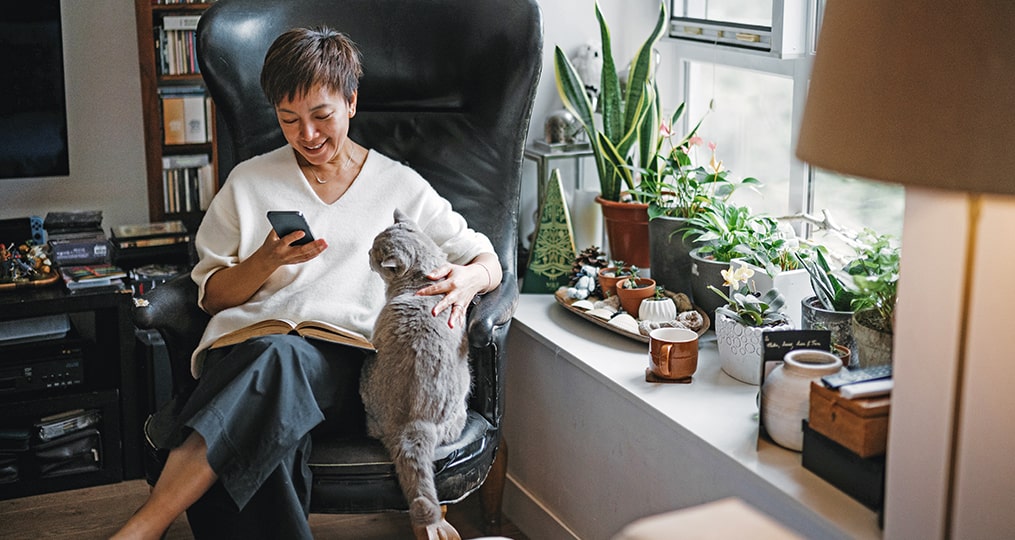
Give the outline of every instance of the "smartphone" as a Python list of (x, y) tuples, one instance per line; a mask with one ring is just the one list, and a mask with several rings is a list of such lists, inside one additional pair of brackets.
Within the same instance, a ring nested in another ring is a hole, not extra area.
[(293, 246), (304, 245), (315, 240), (303, 215), (300, 211), (267, 211), (267, 217), (277, 235), (281, 238), (297, 230), (301, 230), (305, 233), (304, 237), (297, 240), (290, 244)]

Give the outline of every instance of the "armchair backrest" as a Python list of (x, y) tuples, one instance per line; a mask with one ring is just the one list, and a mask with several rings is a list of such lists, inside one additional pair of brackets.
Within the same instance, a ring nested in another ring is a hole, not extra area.
[(285, 144), (271, 105), (261, 91), (259, 79), (265, 53), (275, 38), (292, 27), (325, 25), (349, 35), (361, 50), (364, 68), (356, 116), (351, 123), (351, 137), (365, 146), (412, 166), (463, 214), (472, 227), (488, 235), (499, 254), (508, 279), (515, 279), (518, 209), (522, 153), (541, 64), (542, 37), (539, 7), (531, 0), (220, 0), (202, 16), (198, 34), (199, 66), (224, 125), (219, 124), (220, 168), (227, 171), (240, 161)]

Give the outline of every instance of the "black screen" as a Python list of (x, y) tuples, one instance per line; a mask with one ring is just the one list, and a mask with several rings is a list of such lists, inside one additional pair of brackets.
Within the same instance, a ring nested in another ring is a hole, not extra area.
[(61, 24), (59, 0), (33, 0), (24, 2), (9, 3), (0, 10), (0, 72), (4, 75), (0, 85), (0, 178), (24, 178), (69, 175), (69, 167)]

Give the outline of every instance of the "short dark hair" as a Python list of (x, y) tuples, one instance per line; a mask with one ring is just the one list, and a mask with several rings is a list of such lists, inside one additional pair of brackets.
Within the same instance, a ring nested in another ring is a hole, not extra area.
[(314, 85), (321, 84), (333, 91), (343, 93), (348, 101), (357, 90), (362, 71), (360, 52), (354, 42), (344, 34), (326, 27), (310, 28), (294, 28), (277, 37), (266, 54), (260, 80), (263, 91), (270, 102), (276, 106), (284, 100), (292, 100), (310, 90)]

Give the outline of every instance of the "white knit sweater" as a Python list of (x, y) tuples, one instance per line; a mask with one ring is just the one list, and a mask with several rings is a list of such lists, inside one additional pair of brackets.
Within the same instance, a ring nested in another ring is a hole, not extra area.
[(328, 241), (328, 249), (310, 262), (280, 267), (246, 303), (214, 314), (191, 360), (194, 377), (200, 376), (205, 351), (218, 337), (258, 321), (276, 318), (295, 320), (324, 320), (369, 336), (384, 299), (384, 283), (369, 267), (368, 252), (375, 236), (393, 222), (393, 211), (397, 207), (418, 223), (447, 254), (452, 263), (463, 265), (482, 253), (495, 253), (491, 243), (484, 235), (469, 228), (466, 222), (417, 172), (371, 150), (359, 175), (339, 200), (329, 205), (319, 199), (302, 174), (290, 145), (239, 163), (212, 202), (195, 237), (199, 260), (191, 275), (200, 288), (199, 303), (203, 303), (205, 283), (214, 272), (244, 260), (260, 247), (271, 229), (265, 213), (270, 210), (298, 210), (303, 212), (314, 236)]

